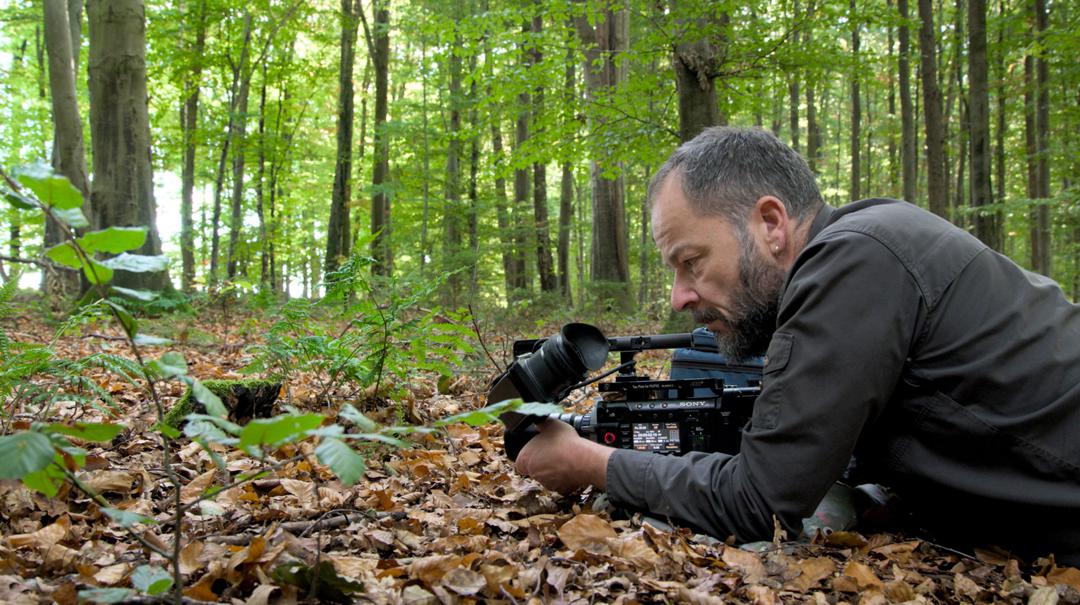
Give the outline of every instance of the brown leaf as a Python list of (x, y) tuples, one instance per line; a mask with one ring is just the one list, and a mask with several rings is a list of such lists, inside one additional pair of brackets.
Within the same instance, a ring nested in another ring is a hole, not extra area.
[(677, 589), (679, 601), (688, 603), (691, 605), (723, 605), (727, 602), (721, 597), (712, 595), (702, 591), (691, 589), (681, 584)]
[(1072, 567), (1067, 567), (1061, 568), (1055, 567), (1046, 577), (1048, 581), (1053, 584), (1064, 584), (1070, 586), (1079, 591), (1080, 591), (1080, 569)]
[(627, 537), (620, 537), (610, 542), (614, 555), (625, 560), (635, 567), (639, 568), (643, 571), (650, 570), (659, 563), (659, 555), (649, 546), (640, 534)]
[(1035, 590), (1031, 595), (1026, 605), (1057, 605), (1060, 598), (1055, 588), (1050, 586), (1044, 586)]
[(198, 541), (192, 541), (185, 545), (181, 550), (179, 560), (181, 574), (189, 575), (202, 568), (205, 563), (200, 559), (205, 548), (205, 543)]
[(339, 556), (335, 555), (328, 557), (335, 569), (340, 575), (355, 579), (361, 579), (368, 574), (372, 574), (378, 569), (379, 559), (347, 556)]
[(805, 559), (797, 561), (794, 566), (801, 574), (789, 582), (787, 586), (796, 591), (801, 592), (805, 592), (813, 588), (817, 587), (822, 580), (832, 575), (836, 570), (836, 565), (834, 561), (825, 557), (817, 557), (809, 559)]
[(271, 595), (276, 591), (280, 591), (280, 588), (276, 586), (267, 584), (259, 584), (245, 602), (245, 605), (269, 605)]
[(884, 593), (890, 602), (899, 603), (904, 603), (915, 599), (916, 595), (914, 589), (910, 585), (903, 581), (895, 580), (885, 584), (884, 589)]
[(71, 527), (70, 519), (66, 515), (59, 518), (53, 523), (34, 532), (9, 536), (6, 540), (12, 547), (19, 548), (29, 547), (34, 548), (46, 548), (55, 545), (67, 536)]
[(124, 471), (105, 470), (82, 473), (80, 479), (95, 492), (101, 494), (107, 492), (112, 492), (127, 495), (132, 492), (132, 486), (137, 476), (133, 473)]
[(453, 555), (436, 555), (415, 559), (407, 568), (410, 577), (418, 579), (428, 585), (432, 585), (438, 582), (451, 570), (459, 566), (461, 561), (461, 557)]
[(108, 586), (113, 586), (118, 584), (124, 580), (130, 572), (133, 567), (127, 563), (120, 563), (101, 568), (92, 578), (101, 585)]
[(463, 596), (472, 596), (484, 589), (486, 585), (486, 581), (483, 575), (463, 567), (456, 567), (445, 574), (441, 581), (442, 585), (456, 593)]
[(764, 565), (760, 558), (756, 553), (729, 546), (724, 548), (722, 558), (725, 564), (738, 570), (741, 574), (744, 582), (750, 584), (756, 584), (766, 577), (767, 573)]
[(608, 522), (595, 515), (579, 514), (562, 525), (557, 532), (560, 539), (567, 547), (573, 550), (587, 550), (591, 547), (602, 547), (607, 546), (608, 541), (617, 535)]
[(860, 589), (864, 590), (869, 589), (879, 589), (883, 588), (883, 584), (873, 571), (867, 565), (854, 561), (849, 561), (843, 571), (843, 575), (852, 578)]
[(779, 600), (775, 591), (767, 586), (761, 585), (748, 586), (746, 590), (753, 600), (754, 605), (775, 605)]
[(185, 504), (195, 501), (214, 481), (217, 473), (217, 469), (211, 469), (200, 475), (181, 488), (181, 501)]
[(981, 589), (975, 581), (965, 575), (957, 572), (954, 576), (954, 593), (958, 601), (965, 597), (973, 601), (978, 600)]

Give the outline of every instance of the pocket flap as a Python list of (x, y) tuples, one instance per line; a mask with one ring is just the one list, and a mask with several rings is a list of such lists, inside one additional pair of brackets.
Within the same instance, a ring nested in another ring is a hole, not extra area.
[(782, 371), (788, 364), (793, 344), (793, 335), (789, 333), (778, 333), (775, 334), (770, 342), (764, 362), (763, 374), (769, 374)]

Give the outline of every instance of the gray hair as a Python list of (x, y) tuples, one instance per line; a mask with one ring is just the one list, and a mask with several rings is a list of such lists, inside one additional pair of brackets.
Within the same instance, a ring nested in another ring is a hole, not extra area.
[(801, 156), (771, 133), (759, 128), (725, 127), (709, 127), (691, 140), (680, 145), (655, 174), (649, 186), (648, 199), (651, 205), (660, 187), (671, 174), (676, 173), (681, 176), (682, 191), (691, 207), (702, 213), (721, 216), (730, 222), (740, 233), (745, 230), (747, 215), (757, 200), (766, 195), (774, 196), (783, 202), (789, 214), (799, 223), (812, 218), (824, 203), (812, 171)]

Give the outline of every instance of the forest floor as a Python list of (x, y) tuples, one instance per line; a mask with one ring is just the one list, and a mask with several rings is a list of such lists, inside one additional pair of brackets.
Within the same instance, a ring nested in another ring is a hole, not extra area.
[[(412, 449), (385, 448), (371, 452), (361, 481), (347, 488), (312, 455), (284, 465), (273, 474), (221, 493), (185, 514), (179, 563), (187, 602), (266, 603), (327, 602), (388, 603), (782, 603), (1080, 603), (1080, 570), (1055, 566), (1052, 559), (1022, 562), (992, 550), (965, 556), (921, 539), (890, 534), (833, 533), (809, 543), (777, 539), (755, 552), (696, 536), (687, 530), (662, 531), (634, 517), (618, 519), (594, 510), (597, 494), (563, 497), (517, 475), (503, 453), (499, 425), (460, 426), (414, 439)], [(135, 569), (147, 563), (168, 566), (69, 485), (49, 499), (7, 479), (0, 486), (0, 603), (76, 603), (79, 590), (132, 586)], [(144, 391), (104, 371), (92, 378), (114, 394), (126, 429), (108, 444), (84, 444), (90, 455), (79, 476), (117, 508), (156, 518), (158, 525), (138, 526), (144, 540), (171, 546), (174, 491), (166, 477), (158, 434), (146, 429), (157, 421)], [(181, 352), (198, 379), (240, 378), (258, 334), (249, 330), (242, 335), (219, 317), (201, 316), (171, 330), (180, 342), (167, 349)], [(363, 409), (374, 421), (422, 424), (484, 405), (485, 380), (465, 376), (439, 389), (434, 380), (416, 379), (403, 399), (384, 409)], [(176, 439), (174, 468), (185, 483), (180, 500), (189, 503), (222, 478), (216, 465), (199, 445)], [(90, 332), (57, 341), (55, 348), (74, 358), (107, 348), (122, 353), (118, 332)], [(300, 376), (282, 387), (275, 414), (286, 404), (336, 417), (335, 408), (316, 404), (311, 377)], [(6, 321), (6, 333), (17, 341), (49, 342), (53, 330), (37, 320), (13, 318)], [(43, 421), (104, 421), (99, 410), (60, 404)], [(253, 468), (252, 459), (234, 450), (224, 456), (228, 474), (235, 475)], [(316, 444), (306, 441), (273, 454), (282, 460), (313, 451)], [(164, 384), (163, 399), (171, 405), (181, 394), (181, 384)], [(149, 348), (157, 356), (166, 348)]]

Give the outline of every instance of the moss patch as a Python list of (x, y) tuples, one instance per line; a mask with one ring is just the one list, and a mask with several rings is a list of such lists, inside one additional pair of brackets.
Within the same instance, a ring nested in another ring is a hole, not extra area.
[[(229, 419), (242, 425), (252, 418), (263, 418), (272, 416), (272, 409), (282, 386), (280, 382), (255, 379), (246, 380), (207, 380), (201, 382), (205, 387), (220, 398), (229, 412)], [(193, 395), (189, 386), (183, 395), (167, 413), (164, 420), (165, 424), (179, 429), (185, 417), (192, 413), (205, 413), (205, 408)]]

